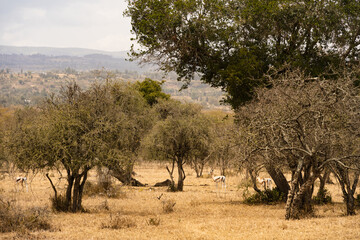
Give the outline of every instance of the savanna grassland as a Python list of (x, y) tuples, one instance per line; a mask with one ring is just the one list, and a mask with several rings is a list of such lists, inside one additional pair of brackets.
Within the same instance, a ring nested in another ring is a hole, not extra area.
[[(0, 239), (360, 239), (360, 215), (344, 217), (345, 207), (342, 202), (341, 191), (338, 185), (327, 185), (333, 199), (333, 204), (322, 206), (315, 206), (316, 217), (289, 221), (284, 220), (285, 208), (284, 204), (270, 205), (247, 205), (242, 202), (246, 188), (244, 182), (244, 174), (234, 174), (227, 177), (227, 192), (217, 190), (211, 178), (206, 174), (201, 178), (196, 178), (196, 174), (189, 168), (185, 169), (187, 176), (185, 182), (184, 192), (171, 193), (166, 191), (166, 187), (153, 188), (149, 186), (169, 178), (164, 164), (142, 163), (135, 166), (136, 177), (139, 181), (150, 184), (145, 187), (126, 187), (113, 180), (118, 196), (110, 198), (104, 195), (85, 195), (83, 201), (86, 213), (57, 213), (52, 211), (49, 198), (53, 195), (53, 191), (45, 175), (39, 173), (35, 176), (29, 176), (29, 193), (19, 187), (18, 193), (15, 188), (14, 178), (16, 174), (6, 175), (0, 182), (1, 196), (3, 201), (8, 201), (21, 209), (41, 209), (47, 214), (51, 229), (38, 231), (19, 231), (0, 234)], [(65, 187), (65, 179), (58, 180), (59, 174), (51, 171), (50, 175), (59, 190)], [(98, 181), (96, 171), (91, 171), (88, 181), (94, 184)]]

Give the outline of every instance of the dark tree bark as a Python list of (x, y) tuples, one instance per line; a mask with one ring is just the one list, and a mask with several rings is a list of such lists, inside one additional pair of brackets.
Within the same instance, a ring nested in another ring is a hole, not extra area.
[(287, 196), (290, 189), (290, 187), (284, 175), (280, 169), (276, 168), (272, 165), (271, 164), (267, 164), (265, 167), (267, 171), (280, 191), (286, 196)]
[(66, 191), (66, 196), (65, 205), (67, 206), (68, 210), (70, 209), (72, 194), (72, 190), (74, 181), (74, 177), (71, 174), (70, 170), (68, 170), (68, 175), (67, 179), (68, 183)]
[[(286, 204), (286, 209), (285, 218), (286, 220), (293, 219), (299, 219), (301, 215), (310, 215), (313, 211), (311, 200), (315, 180), (319, 177), (320, 173), (313, 168), (304, 165), (304, 159), (300, 159), (298, 163), (296, 170), (294, 173), (291, 183), (291, 185)], [(309, 173), (305, 173), (303, 177), (300, 172), (305, 171), (306, 172), (305, 168), (308, 169)], [(313, 172), (309, 172), (312, 168)]]
[(177, 162), (178, 174), (178, 178), (177, 191), (183, 191), (184, 183), (184, 181), (186, 177), (185, 173), (183, 169), (183, 162), (182, 158), (178, 158)]

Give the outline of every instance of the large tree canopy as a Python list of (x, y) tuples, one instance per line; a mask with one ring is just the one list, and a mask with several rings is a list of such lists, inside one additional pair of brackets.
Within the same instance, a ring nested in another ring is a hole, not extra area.
[(207, 83), (214, 87), (219, 87), (228, 93), (225, 100), (235, 108), (252, 97), (254, 87), (264, 83), (263, 77), (270, 67), (280, 67), (286, 63), (292, 67), (301, 68), (310, 74), (316, 76), (335, 68), (358, 61), (360, 49), (360, 4), (358, 0), (325, 1), (309, 0), (303, 1), (283, 0), (130, 0), (128, 4), (128, 8), (124, 15), (131, 17), (132, 30), (135, 35), (134, 39), (140, 46), (139, 50), (132, 46), (131, 55), (135, 58), (158, 63), (163, 70), (176, 72), (186, 85), (193, 79), (195, 74), (199, 73), (203, 82)]
[[(67, 175), (67, 187), (64, 200), (65, 210), (76, 211), (82, 210), (82, 194), (88, 171), (95, 166), (106, 166), (115, 172), (131, 172), (142, 135), (151, 127), (151, 120), (149, 108), (141, 94), (131, 86), (126, 84), (109, 82), (103, 85), (93, 85), (88, 91), (82, 91), (76, 83), (72, 83), (65, 87), (57, 97), (48, 98), (41, 107), (19, 110), (16, 114), (15, 126), (9, 133), (7, 146), (14, 158), (17, 166), (24, 170), (50, 168), (65, 168)], [(55, 200), (57, 200), (57, 192), (54, 186), (55, 194)]]

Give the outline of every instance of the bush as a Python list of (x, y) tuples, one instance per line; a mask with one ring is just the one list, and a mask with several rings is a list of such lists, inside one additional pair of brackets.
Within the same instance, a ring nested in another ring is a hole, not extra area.
[(148, 225), (157, 226), (161, 225), (160, 224), (160, 218), (153, 217), (155, 218), (150, 218), (147, 222)]
[(104, 223), (102, 223), (101, 228), (118, 229), (122, 229), (127, 228), (136, 227), (136, 223), (131, 219), (126, 217), (122, 217), (118, 215), (117, 214), (114, 218), (111, 214), (110, 216), (110, 220), (108, 222)]
[(8, 201), (4, 201), (0, 198), (0, 232), (4, 233), (5, 232), (23, 232), (27, 230), (33, 231), (36, 230), (48, 230), (52, 228), (48, 220), (48, 212), (46, 208), (32, 208), (25, 210), (18, 208)]
[(316, 204), (322, 205), (332, 203), (332, 198), (330, 194), (327, 189), (323, 189), (325, 190), (319, 190), (316, 196), (313, 197), (313, 202)]
[(269, 190), (258, 192), (255, 193), (255, 194), (248, 196), (250, 197), (245, 198), (244, 203), (249, 204), (273, 204), (277, 203), (282, 202), (285, 200), (285, 196), (284, 195), (278, 188), (274, 188), (273, 190)]
[(95, 184), (88, 181), (85, 184), (84, 191), (84, 195), (89, 196), (97, 196), (95, 195), (105, 196), (109, 198), (125, 198), (126, 196), (126, 194), (125, 193), (120, 191), (119, 189), (115, 187), (111, 184), (107, 182), (100, 182), (96, 184)]

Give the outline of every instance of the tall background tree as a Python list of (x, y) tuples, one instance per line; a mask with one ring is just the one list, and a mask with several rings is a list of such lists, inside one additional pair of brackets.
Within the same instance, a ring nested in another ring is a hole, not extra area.
[(293, 68), (300, 68), (312, 76), (317, 76), (326, 74), (331, 77), (333, 70), (348, 66), (358, 61), (360, 40), (360, 4), (358, 0), (340, 1), (327, 0), (323, 1), (310, 0), (308, 1), (280, 0), (211, 0), (207, 1), (191, 0), (129, 0), (125, 15), (131, 17), (132, 31), (135, 35), (134, 39), (141, 48), (137, 49), (133, 46), (131, 52), (133, 58), (156, 63), (165, 71), (175, 71), (186, 86), (198, 72), (202, 81), (214, 87), (219, 87), (227, 93), (225, 101), (235, 108), (252, 98), (254, 87), (265, 84), (264, 75), (272, 65), (280, 69), (286, 62)]
[[(171, 178), (173, 190), (179, 191), (183, 191), (184, 181), (186, 177), (184, 169), (184, 165), (189, 163), (196, 157), (203, 157), (206, 152), (206, 146), (210, 141), (210, 136), (211, 132), (210, 127), (210, 122), (201, 112), (201, 108), (196, 105), (186, 103), (186, 104), (171, 100), (162, 102), (156, 107), (159, 114), (160, 119), (143, 142), (144, 155), (150, 159), (167, 161), (172, 165), (171, 170), (167, 168)], [(173, 175), (176, 163), (178, 179), (176, 187)]]

